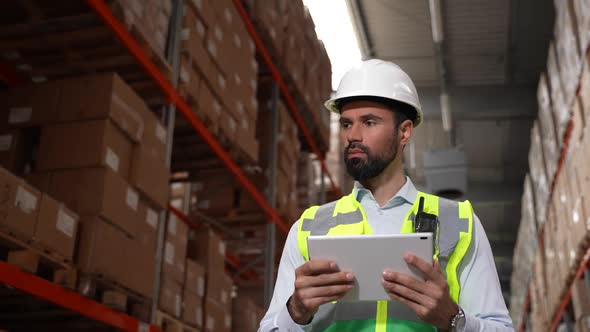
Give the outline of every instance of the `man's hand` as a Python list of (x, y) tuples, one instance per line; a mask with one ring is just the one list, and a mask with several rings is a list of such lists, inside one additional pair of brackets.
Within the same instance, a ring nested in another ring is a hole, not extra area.
[(287, 304), (288, 311), (294, 322), (301, 325), (305, 325), (309, 323), (313, 316), (317, 311), (320, 305), (337, 300), (343, 297), (353, 286), (354, 275), (349, 272), (341, 272), (334, 262), (319, 260), (310, 260), (296, 269), (295, 289)]
[(427, 323), (435, 326), (440, 329), (446, 330), (450, 330), (450, 321), (459, 311), (458, 305), (450, 298), (448, 283), (440, 269), (438, 261), (435, 261), (433, 266), (411, 253), (407, 253), (403, 256), (406, 262), (421, 272), (424, 277), (425, 281), (421, 281), (407, 275), (388, 270), (383, 271), (382, 285), (388, 293), (391, 299), (398, 301), (406, 305), (414, 311), (420, 319)]

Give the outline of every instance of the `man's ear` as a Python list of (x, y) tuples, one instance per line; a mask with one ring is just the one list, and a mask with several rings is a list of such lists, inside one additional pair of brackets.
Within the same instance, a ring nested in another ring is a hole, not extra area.
[(413, 122), (410, 120), (406, 120), (399, 126), (399, 130), (398, 134), (400, 138), (400, 144), (403, 146), (407, 145), (413, 135)]

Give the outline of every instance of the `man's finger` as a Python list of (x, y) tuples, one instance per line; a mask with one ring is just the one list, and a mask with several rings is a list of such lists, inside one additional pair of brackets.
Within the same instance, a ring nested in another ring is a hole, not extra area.
[(309, 299), (329, 297), (340, 297), (345, 295), (354, 285), (332, 285), (330, 286), (325, 286), (309, 288), (301, 291), (302, 297)]
[(433, 266), (422, 259), (411, 253), (405, 253), (404, 256), (404, 260), (409, 264), (417, 268), (423, 275), (427, 280), (431, 280), (437, 282), (442, 281), (441, 276), (438, 272), (438, 270), (435, 270)]
[(296, 280), (296, 287), (298, 288), (323, 286), (343, 284), (351, 284), (354, 279), (354, 275), (350, 272), (338, 272), (332, 273), (319, 275), (315, 276), (303, 276), (297, 279)]
[(407, 287), (401, 284), (394, 283), (386, 281), (387, 280), (382, 279), (382, 286), (386, 289), (388, 293), (396, 295), (402, 297), (420, 305), (426, 307), (431, 304), (431, 299), (427, 296), (421, 293)]
[(337, 264), (331, 261), (321, 260), (310, 260), (302, 265), (296, 269), (296, 275), (302, 275), (309, 276), (322, 274), (327, 273), (337, 272), (338, 270)]
[(418, 280), (411, 276), (389, 270), (385, 270), (382, 275), (383, 279), (388, 282), (399, 284), (403, 285), (409, 288), (423, 293), (423, 291), (427, 286), (425, 282)]
[(396, 293), (388, 293), (391, 299), (400, 302), (408, 307), (413, 311), (420, 317), (422, 318), (424, 312), (426, 308), (417, 303), (395, 294)]

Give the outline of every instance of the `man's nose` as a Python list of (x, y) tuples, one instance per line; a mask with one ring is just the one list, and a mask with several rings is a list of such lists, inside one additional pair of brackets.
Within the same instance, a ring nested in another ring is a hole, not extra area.
[(362, 135), (360, 126), (356, 124), (353, 124), (349, 129), (347, 132), (347, 138), (348, 142), (362, 141)]

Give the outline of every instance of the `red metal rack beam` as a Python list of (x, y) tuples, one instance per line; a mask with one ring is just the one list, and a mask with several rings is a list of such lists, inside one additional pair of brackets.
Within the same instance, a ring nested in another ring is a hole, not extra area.
[(289, 229), (287, 225), (279, 216), (249, 179), (244, 174), (240, 168), (201, 121), (194, 115), (190, 107), (171, 84), (149, 58), (123, 25), (113, 15), (109, 8), (103, 0), (85, 0), (88, 4), (112, 31), (133, 56), (160, 88), (169, 101), (175, 106), (195, 130), (198, 134), (232, 173), (269, 217), (269, 221), (275, 223), (284, 234), (287, 234)]
[[(0, 283), (5, 283), (17, 289), (77, 313), (87, 317), (124, 331), (140, 331), (140, 324), (138, 320), (127, 315), (116, 311), (97, 302), (65, 289), (53, 283), (28, 273), (22, 271), (15, 267), (4, 262), (0, 261)], [(149, 325), (149, 332), (162, 332), (159, 328), (153, 325)]]
[(329, 178), (333, 189), (338, 196), (342, 195), (341, 191), (336, 185), (328, 169), (319, 149), (306, 126), (304, 121), (277, 67), (274, 63), (248, 15), (243, 5), (241, 0), (233, 0), (234, 3), (239, 13), (242, 18), (249, 33), (254, 41), (258, 51), (271, 73), (274, 80), (278, 85), (283, 97), (285, 100), (289, 109), (312, 150), (317, 156), (323, 170)]
[[(168, 206), (168, 210), (172, 213), (179, 219), (185, 223), (191, 228), (195, 230), (199, 228), (201, 224), (192, 220), (181, 211), (170, 204)], [(243, 267), (238, 258), (230, 254), (226, 254), (226, 261), (236, 268), (239, 269)], [(251, 280), (256, 280), (260, 278), (257, 273), (251, 270), (248, 270), (243, 273), (247, 278)]]
[(584, 272), (588, 267), (590, 262), (590, 248), (588, 248), (585, 255), (576, 272), (575, 276), (573, 280), (569, 286), (567, 292), (562, 300), (558, 310), (552, 321), (550, 327), (549, 332), (555, 332), (571, 299), (571, 288), (574, 282), (582, 276)]

